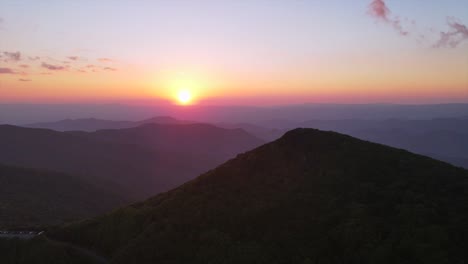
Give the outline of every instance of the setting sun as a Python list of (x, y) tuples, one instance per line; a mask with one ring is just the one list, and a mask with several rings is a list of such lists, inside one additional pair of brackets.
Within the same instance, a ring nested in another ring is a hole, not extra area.
[(177, 99), (179, 103), (184, 105), (189, 104), (192, 100), (192, 95), (190, 91), (185, 89), (184, 90), (180, 90), (177, 95)]

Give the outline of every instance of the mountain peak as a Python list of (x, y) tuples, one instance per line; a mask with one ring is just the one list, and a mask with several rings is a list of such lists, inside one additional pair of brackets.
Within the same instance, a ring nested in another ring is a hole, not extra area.
[(282, 138), (240, 155), (224, 164), (173, 190), (156, 196), (146, 201), (95, 219), (69, 226), (57, 231), (54, 236), (92, 249), (111, 257), (113, 263), (296, 263), (341, 263), (345, 260), (350, 263), (428, 263), (427, 259), (437, 258), (435, 262), (459, 263), (468, 257), (465, 246), (468, 241), (466, 202), (468, 198), (468, 171), (432, 159), (402, 150), (368, 142), (333, 132), (299, 128), (286, 133)]

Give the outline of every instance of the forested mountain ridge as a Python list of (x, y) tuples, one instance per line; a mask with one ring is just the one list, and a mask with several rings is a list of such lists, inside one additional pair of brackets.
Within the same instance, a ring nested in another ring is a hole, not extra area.
[(278, 140), (241, 155), (187, 183), (171, 191), (91, 220), (71, 224), (50, 233), (52, 237), (86, 247), (109, 257), (112, 263), (462, 263), (467, 259), (468, 229), (466, 225), (468, 218), (468, 171), (445, 163), (401, 150), (360, 140), (333, 132), (324, 132), (312, 129), (294, 129)]
[(128, 202), (118, 194), (110, 192), (95, 183), (88, 182), (78, 177), (61, 173), (45, 170), (32, 169), (7, 166), (0, 164), (0, 230), (6, 229), (32, 227), (60, 224), (66, 221), (76, 220), (98, 215), (122, 205)]
[(142, 199), (177, 186), (240, 153), (261, 145), (264, 142), (240, 130), (223, 129), (213, 126), (199, 124), (185, 125), (159, 125), (151, 124), (129, 129), (111, 130), (105, 130), (94, 132), (61, 132), (45, 129), (26, 128), (7, 125), (0, 125), (0, 162), (20, 167), (43, 168), (67, 173), (79, 176), (89, 181), (98, 182), (104, 187), (117, 192), (134, 201)]

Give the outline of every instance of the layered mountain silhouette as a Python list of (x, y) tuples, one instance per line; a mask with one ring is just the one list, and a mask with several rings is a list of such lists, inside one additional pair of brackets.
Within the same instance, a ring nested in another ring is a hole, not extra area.
[(71, 224), (49, 232), (48, 237), (84, 247), (109, 257), (111, 263), (408, 263), (463, 263), (468, 257), (466, 246), (468, 242), (468, 171), (443, 162), (397, 149), (360, 140), (341, 134), (310, 129), (294, 129), (277, 140), (240, 155), (218, 167), (177, 188), (149, 199), (96, 218)]
[(37, 128), (41, 128), (50, 129), (58, 131), (86, 131), (91, 132), (104, 129), (118, 129), (136, 127), (144, 124), (148, 124), (152, 123), (157, 124), (184, 124), (197, 123), (195, 122), (179, 120), (168, 116), (159, 116), (135, 122), (133, 121), (119, 121), (100, 119), (93, 118), (73, 119), (67, 119), (54, 122), (47, 122), (28, 124), (24, 127)]
[(134, 128), (117, 130), (109, 130), (93, 132), (60, 132), (44, 129), (25, 128), (6, 125), (0, 126), (0, 162), (17, 166), (36, 168), (45, 168), (72, 174), (89, 181), (98, 182), (105, 188), (118, 193), (129, 199), (145, 198), (178, 185), (240, 153), (261, 145), (262, 141), (241, 130), (230, 130), (202, 124), (178, 125), (162, 125), (150, 124)]
[(100, 187), (96, 183), (86, 182), (79, 178), (61, 173), (43, 170), (21, 168), (2, 165), (0, 163), (0, 230), (7, 229), (33, 227), (58, 224), (68, 221), (80, 219), (98, 215), (112, 209), (117, 205), (123, 205), (126, 201), (119, 195), (115, 193), (111, 193)]
[[(420, 154), (425, 155), (448, 162), (455, 165), (468, 168), (468, 118), (439, 118), (422, 120), (392, 119), (319, 119), (301, 122), (278, 118), (261, 121), (255, 123), (239, 122), (228, 123), (230, 122), (214, 123), (218, 127), (233, 129), (239, 128), (265, 141), (271, 141), (280, 137), (287, 131), (296, 127), (305, 127), (337, 132), (347, 134), (362, 139), (408, 150)], [(117, 121), (90, 119), (61, 120), (57, 122), (32, 124), (28, 126), (34, 127), (47, 128), (60, 131), (70, 131), (74, 130), (87, 131), (94, 131), (100, 129), (114, 129), (135, 127), (145, 124), (193, 124), (198, 122), (181, 120), (166, 116), (160, 116), (134, 122), (130, 121)]]

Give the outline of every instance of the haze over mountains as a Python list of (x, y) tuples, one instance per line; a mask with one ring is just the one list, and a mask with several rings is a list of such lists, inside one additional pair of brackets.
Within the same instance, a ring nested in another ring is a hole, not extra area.
[[(396, 147), (401, 148), (449, 162), (455, 165), (468, 168), (468, 118), (460, 118), (414, 119), (361, 119), (311, 120), (296, 122), (285, 120), (268, 120), (259, 123), (264, 125), (245, 123), (215, 123), (216, 126), (232, 129), (240, 128), (257, 137), (267, 141), (275, 140), (291, 129), (298, 127), (314, 128), (348, 134), (359, 138)], [(172, 124), (184, 124), (197, 123), (196, 121), (180, 120), (170, 117), (156, 117), (140, 121), (116, 121), (89, 119), (66, 120), (47, 123), (33, 124), (28, 126), (53, 129), (61, 131), (76, 130), (94, 131), (98, 129), (128, 127), (135, 127), (147, 123)]]
[[(3, 147), (0, 151), (0, 162), (13, 165), (35, 168), (46, 168), (73, 174), (92, 180), (100, 180), (109, 182), (109, 186), (115, 185), (125, 194), (130, 197), (144, 197), (176, 186), (196, 175), (217, 165), (241, 152), (260, 145), (262, 141), (240, 130), (229, 130), (201, 124), (191, 125), (146, 125), (135, 128), (119, 130), (104, 130), (92, 133), (80, 132), (59, 132), (50, 130), (26, 128), (5, 125), (0, 127), (0, 143)], [(186, 144), (188, 139), (194, 144)], [(188, 138), (192, 134), (196, 139)]]
[(462, 263), (467, 257), (468, 230), (465, 225), (468, 220), (468, 171), (445, 163), (397, 149), (359, 140), (345, 135), (309, 129), (297, 129), (287, 133), (278, 140), (241, 155), (173, 190), (97, 218), (68, 225), (48, 234), (54, 238), (85, 247), (108, 257), (111, 263), (346, 263)]
[(58, 131), (86, 131), (91, 132), (104, 129), (116, 129), (129, 128), (139, 126), (145, 124), (151, 123), (158, 124), (183, 124), (194, 123), (196, 122), (181, 121), (171, 117), (161, 116), (134, 122), (132, 121), (118, 121), (98, 119), (94, 118), (74, 119), (67, 119), (55, 122), (51, 122), (28, 124), (24, 127), (39, 128), (43, 128), (50, 129)]
[(423, 119), (468, 117), (468, 104), (427, 104), (413, 105), (391, 104), (305, 104), (263, 107), (243, 106), (224, 106), (194, 105), (181, 108), (177, 106), (150, 102), (146, 104), (133, 105), (127, 104), (4, 104), (0, 104), (0, 123), (20, 125), (42, 122), (54, 122), (58, 120), (87, 118), (91, 117), (108, 120), (123, 120), (138, 121), (153, 116), (171, 116), (181, 120), (195, 120), (199, 122), (212, 123), (252, 123), (266, 127), (265, 121), (272, 120), (285, 120), (289, 122), (301, 122), (314, 119), (326, 120), (349, 119), (369, 119), (373, 120), (392, 119)]
[[(408, 150), (468, 168), (468, 120), (462, 113), (452, 116), (451, 108), (433, 106), (438, 114), (425, 119), (347, 118), (327, 119), (302, 118), (285, 119), (283, 115), (257, 122), (238, 121), (234, 118), (219, 122), (203, 123), (195, 119), (179, 119), (169, 116), (158, 116), (137, 121), (114, 121), (110, 119), (83, 118), (37, 123), (20, 126), (0, 125), (0, 164), (0, 202), (0, 228), (28, 227), (46, 229), (46, 235), (27, 241), (0, 241), (0, 254), (7, 263), (37, 263), (38, 258), (47, 263), (165, 263), (458, 263), (468, 257), (463, 247), (468, 241), (467, 216), (468, 171), (445, 163), (407, 152)], [(294, 127), (309, 127), (341, 132), (363, 139), (404, 149), (396, 149), (335, 133)], [(298, 108), (292, 107), (290, 113), (297, 113)], [(75, 219), (84, 220), (62, 224)], [(367, 108), (356, 107), (357, 112)]]

